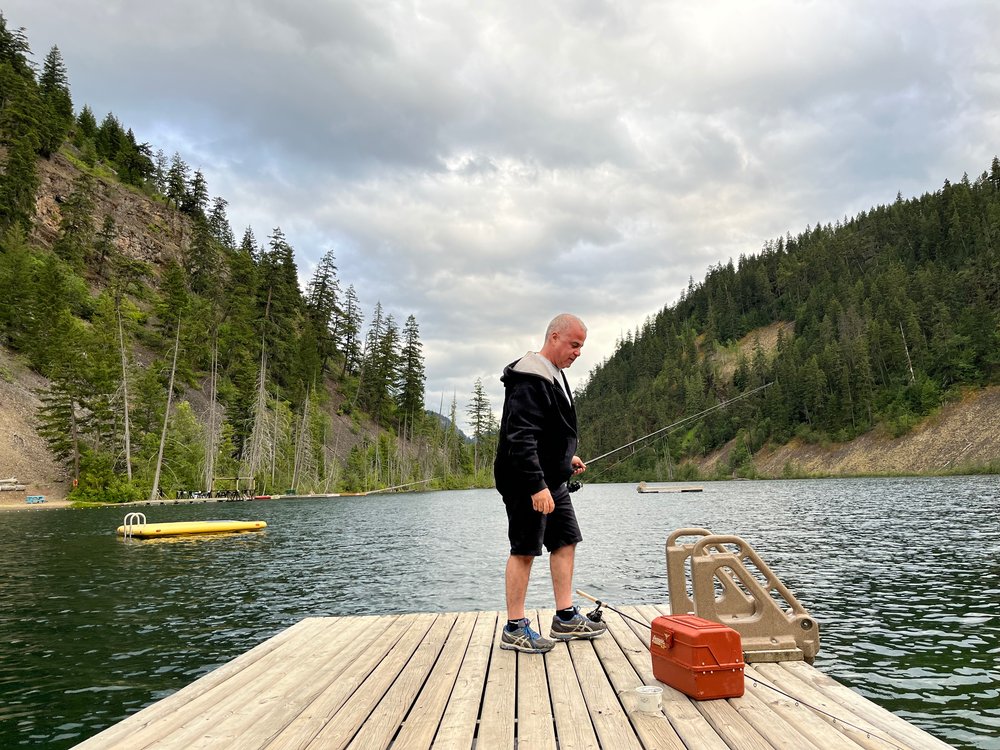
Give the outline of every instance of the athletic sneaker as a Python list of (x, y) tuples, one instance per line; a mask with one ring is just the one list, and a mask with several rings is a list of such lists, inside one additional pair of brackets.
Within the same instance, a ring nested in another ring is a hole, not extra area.
[(528, 653), (544, 653), (550, 651), (555, 645), (554, 641), (543, 637), (537, 632), (530, 628), (530, 620), (522, 617), (519, 628), (511, 632), (506, 627), (502, 627), (500, 649), (513, 650)]
[(561, 619), (558, 614), (553, 617), (550, 629), (550, 637), (559, 640), (584, 639), (592, 639), (602, 636), (607, 630), (607, 625), (604, 621), (594, 622), (579, 612), (578, 608), (574, 607), (574, 615), (568, 620)]

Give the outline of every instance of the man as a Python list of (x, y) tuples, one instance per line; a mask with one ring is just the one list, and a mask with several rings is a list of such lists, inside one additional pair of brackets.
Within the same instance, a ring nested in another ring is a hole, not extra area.
[(550, 570), (557, 611), (550, 628), (551, 639), (596, 638), (604, 633), (607, 625), (590, 621), (573, 606), (572, 581), (576, 545), (582, 540), (566, 481), (587, 468), (575, 453), (577, 446), (577, 423), (570, 388), (562, 371), (577, 359), (586, 339), (586, 327), (576, 315), (560, 314), (549, 323), (541, 351), (529, 353), (506, 367), (501, 379), (506, 389), (494, 473), (497, 489), (502, 495), (508, 518), (508, 534), (511, 546), (505, 577), (508, 621), (502, 632), (500, 648), (540, 654), (551, 650), (555, 642), (532, 629), (525, 615), (525, 600), (533, 560), (541, 555), (543, 543), (549, 552)]

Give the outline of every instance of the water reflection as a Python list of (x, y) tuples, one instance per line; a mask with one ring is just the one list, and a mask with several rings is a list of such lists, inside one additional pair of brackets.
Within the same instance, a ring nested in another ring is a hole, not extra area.
[[(265, 519), (268, 529), (250, 534), (125, 541), (113, 535), (123, 515), (120, 509), (46, 511), (0, 515), (0, 554), (9, 568), (0, 585), (0, 747), (67, 747), (168, 694), (306, 616), (495, 609), (503, 607), (502, 567), (506, 555), (505, 518), (495, 492), (481, 491), (147, 508), (154, 520)], [(585, 538), (578, 557), (577, 586), (618, 603), (663, 603), (667, 599), (664, 542), (673, 529), (694, 525), (745, 537), (821, 623), (822, 645), (816, 666), (913, 722), (960, 747), (1000, 749), (1000, 534), (995, 477), (971, 478), (705, 483), (703, 493), (638, 494), (633, 485), (588, 485), (575, 497)], [(528, 605), (549, 606), (550, 586), (543, 564), (532, 578)]]

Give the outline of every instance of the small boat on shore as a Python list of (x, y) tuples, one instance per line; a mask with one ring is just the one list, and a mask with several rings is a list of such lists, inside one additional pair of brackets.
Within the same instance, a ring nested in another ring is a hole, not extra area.
[(637, 487), (637, 492), (642, 493), (667, 493), (690, 492), (702, 492), (704, 488), (695, 486), (686, 486), (682, 487), (663, 485), (654, 485), (641, 481)]

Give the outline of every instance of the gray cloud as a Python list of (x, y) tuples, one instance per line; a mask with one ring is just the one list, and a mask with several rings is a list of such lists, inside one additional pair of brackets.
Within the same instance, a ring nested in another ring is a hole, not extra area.
[(612, 352), (616, 340), (703, 277), (709, 265), (758, 251), (766, 240), (911, 195), (988, 168), (1000, 123), (1000, 54), (990, 34), (1000, 26), (1000, 6), (981, 0), (877, 3), (784, 1), (691, 3), (668, 1), (625, 4), (588, 0), (471, 4), (440, 0), (410, 4), (373, 0), (132, 3), (78, 0), (54, 9), (33, 0), (13, 0), (3, 10), (11, 26), (25, 26), (39, 60), (53, 43), (63, 51), (77, 107), (88, 102), (99, 116), (111, 109), (143, 139), (203, 170), (213, 193), (227, 198), (235, 231), (250, 224), (261, 241), (279, 225), (295, 248), (304, 278), (324, 251), (335, 249), (343, 285), (353, 284), (368, 311), (378, 301), (401, 322), (411, 313), (417, 317), (427, 356), (429, 406), (457, 391), (461, 413), (477, 376), (500, 409), (499, 368), (538, 342), (547, 319), (565, 309), (579, 313), (591, 328), (584, 355), (570, 374), (576, 383)]

